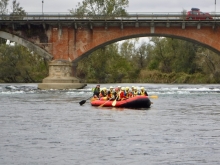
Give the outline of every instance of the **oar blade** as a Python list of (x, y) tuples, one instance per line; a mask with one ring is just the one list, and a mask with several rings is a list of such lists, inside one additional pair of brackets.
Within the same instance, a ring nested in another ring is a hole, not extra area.
[(79, 102), (80, 106), (82, 106), (86, 101), (87, 100), (83, 100)]
[(153, 99), (157, 99), (159, 97), (156, 95), (150, 95), (152, 96), (147, 96)]
[(115, 99), (112, 104), (112, 106), (115, 106), (117, 102), (117, 100)]

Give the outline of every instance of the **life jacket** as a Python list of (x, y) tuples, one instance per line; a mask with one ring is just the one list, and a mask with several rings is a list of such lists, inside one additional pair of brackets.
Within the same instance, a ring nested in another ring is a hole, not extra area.
[(133, 96), (137, 96), (138, 95), (138, 91), (134, 91), (133, 94)]
[(97, 88), (97, 87), (93, 89), (93, 95), (95, 96), (96, 95), (98, 97), (100, 93), (100, 88)]
[(107, 97), (100, 97), (100, 100), (107, 100)]
[(146, 94), (145, 90), (141, 90), (140, 93), (140, 95), (145, 96), (146, 96)]
[(116, 94), (116, 96), (117, 100), (121, 100), (121, 92), (123, 91), (118, 91)]
[(102, 97), (106, 97), (107, 95), (107, 91), (101, 90), (100, 94), (99, 95), (100, 99)]
[(120, 91), (115, 91), (114, 94), (113, 94), (115, 99), (119, 100), (120, 96)]
[(127, 97), (128, 99), (129, 95), (129, 90), (125, 90), (125, 94), (124, 92), (125, 97)]
[(133, 93), (130, 91), (128, 94), (128, 98), (129, 98), (133, 97)]
[(120, 91), (120, 100), (126, 99), (125, 92), (124, 91)]
[(108, 91), (108, 98), (114, 98), (114, 92), (115, 91), (112, 90)]

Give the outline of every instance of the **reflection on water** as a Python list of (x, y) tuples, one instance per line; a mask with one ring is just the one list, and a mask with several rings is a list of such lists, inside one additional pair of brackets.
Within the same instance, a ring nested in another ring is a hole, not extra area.
[[(136, 110), (117, 108), (92, 107), (88, 99), (83, 106), (78, 105), (80, 101), (90, 97), (92, 93), (91, 89), (95, 84), (88, 85), (85, 89), (77, 90), (56, 90), (42, 91), (37, 89), (35, 84), (22, 85), (18, 84), (8, 87), (8, 84), (2, 84), (0, 88), (0, 164), (8, 165), (15, 164), (68, 164), (110, 164), (130, 164), (134, 165), (157, 164), (220, 164), (220, 160), (219, 156), (220, 152), (220, 120), (219, 85), (197, 85), (135, 84), (135, 86), (146, 86), (150, 95), (158, 95), (159, 99), (150, 99), (153, 103), (151, 108), (147, 110)], [(131, 84), (119, 84), (122, 86), (131, 86)], [(114, 84), (104, 84), (108, 87)]]

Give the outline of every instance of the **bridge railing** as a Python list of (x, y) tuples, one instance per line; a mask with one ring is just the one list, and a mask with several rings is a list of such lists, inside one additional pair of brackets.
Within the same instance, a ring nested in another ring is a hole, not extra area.
[[(186, 13), (176, 12), (166, 13), (162, 12), (152, 13), (148, 12), (142, 13), (129, 13), (125, 16), (110, 16), (100, 15), (88, 16), (84, 16), (74, 15), (70, 13), (48, 13), (44, 12), (46, 13), (26, 13), (26, 15), (18, 16), (20, 15), (12, 15), (8, 14), (4, 15), (0, 15), (0, 20), (46, 20), (135, 20), (133, 19), (140, 20), (158, 20), (162, 19), (167, 20), (178, 20), (176, 19), (185, 20), (186, 18)], [(218, 20), (220, 19), (220, 13), (210, 13), (212, 18)]]

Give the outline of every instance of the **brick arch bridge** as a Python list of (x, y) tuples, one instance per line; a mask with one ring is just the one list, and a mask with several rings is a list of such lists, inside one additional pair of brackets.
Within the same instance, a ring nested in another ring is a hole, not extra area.
[(77, 64), (78, 61), (87, 56), (93, 51), (102, 46), (118, 41), (126, 39), (138, 37), (155, 36), (173, 37), (199, 43), (211, 49), (220, 55), (220, 46), (219, 42), (220, 38), (220, 34), (219, 21), (209, 20), (202, 21), (198, 20), (196, 21), (176, 20), (172, 21), (166, 20), (140, 20), (134, 19), (132, 20), (113, 20), (109, 21), (103, 20), (64, 20), (53, 21), (41, 20), (37, 22), (33, 19), (32, 22), (24, 21), (15, 22), (11, 21), (1, 25), (0, 37), (4, 36), (3, 38), (9, 39), (16, 42), (21, 41), (24, 46), (33, 48), (39, 52), (40, 54), (48, 59), (52, 59), (50, 63), (49, 74), (38, 87), (42, 89), (55, 88), (59, 89), (68, 88), (83, 88), (86, 84), (81, 83), (74, 75)]
[(192, 27), (185, 29), (184, 30), (178, 27), (166, 28), (168, 27), (156, 27), (156, 28), (153, 34), (150, 29), (151, 28), (142, 27), (144, 28), (135, 28), (131, 27), (133, 28), (127, 28), (122, 30), (117, 28), (113, 28), (106, 30), (100, 28), (95, 29), (91, 32), (88, 30), (81, 30), (77, 32), (79, 37), (84, 40), (82, 41), (78, 41), (76, 44), (76, 49), (75, 54), (72, 55), (71, 59), (75, 62), (76, 62), (92, 53), (95, 50), (103, 46), (119, 41), (127, 39), (135, 38), (140, 37), (150, 37), (155, 36), (170, 37), (185, 40), (190, 42), (194, 42), (202, 45), (210, 49), (218, 54), (220, 54), (220, 28), (213, 30), (212, 28), (208, 27), (203, 28), (199, 30), (194, 27)]

